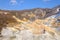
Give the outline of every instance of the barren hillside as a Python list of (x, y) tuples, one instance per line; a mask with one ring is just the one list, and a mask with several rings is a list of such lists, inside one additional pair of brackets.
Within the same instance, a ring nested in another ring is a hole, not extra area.
[[(60, 5), (56, 7), (50, 9), (49, 8), (35, 8), (35, 9), (30, 9), (30, 10), (19, 10), (19, 11), (16, 11), (16, 10), (0, 10), (0, 33), (1, 33), (1, 37), (0, 38), (1, 40), (48, 40), (49, 39), (49, 40), (59, 40), (60, 39)], [(20, 35), (20, 36), (19, 36)], [(26, 36), (26, 37), (25, 36)], [(45, 38), (46, 37), (46, 38)], [(56, 37), (56, 38), (55, 37)], [(3, 38), (3, 39), (2, 39)], [(48, 38), (48, 39), (47, 39)], [(50, 39), (49, 38), (50, 38)]]

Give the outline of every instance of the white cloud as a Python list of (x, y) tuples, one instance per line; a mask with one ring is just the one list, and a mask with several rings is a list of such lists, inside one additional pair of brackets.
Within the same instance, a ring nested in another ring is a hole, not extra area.
[(16, 5), (17, 3), (17, 1), (15, 0), (10, 0), (10, 2), (12, 5)]
[(50, 2), (52, 0), (42, 0), (45, 2)]
[(19, 4), (25, 3), (24, 2), (24, 0), (16, 1), (18, 0), (10, 0), (10, 4), (14, 5)]
[(23, 2), (25, 1), (21, 0), (20, 3), (25, 3)]

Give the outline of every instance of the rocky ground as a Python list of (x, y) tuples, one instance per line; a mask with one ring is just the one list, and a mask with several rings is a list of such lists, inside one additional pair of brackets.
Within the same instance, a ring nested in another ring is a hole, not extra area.
[(18, 31), (14, 32), (8, 29), (4, 29), (2, 33), (2, 35), (4, 36), (0, 37), (0, 40), (60, 40), (60, 35), (59, 34), (55, 34), (51, 35), (51, 34), (47, 32), (43, 33), (40, 35), (34, 35), (31, 31), (27, 30)]
[[(0, 37), (0, 40), (60, 40), (60, 34), (59, 33), (60, 31), (57, 30), (56, 28), (53, 28), (49, 26), (47, 24), (46, 25), (43, 25), (41, 23), (44, 22), (42, 21), (40, 22), (40, 20), (37, 21), (37, 20), (33, 22), (24, 22), (24, 23), (22, 23), (21, 25), (18, 26), (20, 27), (20, 30), (18, 30), (19, 28), (18, 29), (16, 29), (12, 27), (12, 28), (7, 27), (7, 28), (3, 28), (3, 30), (1, 32), (2, 37)], [(45, 27), (45, 26), (48, 26), (48, 27)], [(42, 29), (41, 27), (43, 27)], [(45, 31), (44, 31), (45, 28)], [(41, 25), (40, 24), (41, 24)], [(39, 26), (38, 25), (39, 25)], [(38, 26), (38, 27), (37, 26)]]
[(55, 7), (51, 9), (46, 8), (45, 10), (45, 8), (41, 9), (43, 8), (38, 8), (29, 10), (15, 11), (1, 10), (0, 11), (0, 34), (1, 32), (0, 36), (0, 40), (60, 40), (60, 6), (56, 6), (58, 7)]

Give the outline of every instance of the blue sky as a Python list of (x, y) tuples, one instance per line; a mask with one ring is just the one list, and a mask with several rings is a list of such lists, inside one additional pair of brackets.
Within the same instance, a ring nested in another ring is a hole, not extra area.
[(39, 8), (51, 8), (55, 6), (60, 5), (60, 0), (0, 0), (0, 9), (9, 10), (22, 10), (26, 9)]

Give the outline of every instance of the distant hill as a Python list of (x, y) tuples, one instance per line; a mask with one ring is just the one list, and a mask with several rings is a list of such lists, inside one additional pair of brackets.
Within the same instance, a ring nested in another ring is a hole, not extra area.
[[(25, 18), (30, 19), (34, 19), (32, 18), (37, 19), (43, 19), (52, 15), (54, 15), (58, 13), (57, 9), (58, 10), (60, 10), (60, 5), (59, 5), (55, 7), (50, 9), (48, 8), (37, 8), (26, 10), (21, 10), (17, 11), (13, 10), (0, 10), (0, 12), (4, 13), (8, 13), (16, 16), (17, 18), (22, 19), (25, 17)], [(35, 16), (31, 18), (29, 15), (35, 15)]]

